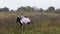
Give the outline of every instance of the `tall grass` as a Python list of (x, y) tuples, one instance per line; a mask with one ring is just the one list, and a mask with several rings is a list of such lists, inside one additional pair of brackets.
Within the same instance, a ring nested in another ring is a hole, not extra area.
[(24, 28), (25, 29), (22, 29), (19, 23), (16, 23), (16, 19), (19, 15), (19, 18), (21, 13), (16, 12), (18, 13), (14, 12), (15, 13), (11, 12), (6, 12), (8, 13), (4, 12), (1, 12), (0, 15), (0, 34), (60, 34), (60, 14), (56, 14), (44, 13), (36, 13), (38, 12), (34, 13), (36, 12), (32, 13), (27, 13), (29, 12), (26, 13), (25, 11), (24, 15), (30, 18), (33, 22), (33, 24), (26, 25)]

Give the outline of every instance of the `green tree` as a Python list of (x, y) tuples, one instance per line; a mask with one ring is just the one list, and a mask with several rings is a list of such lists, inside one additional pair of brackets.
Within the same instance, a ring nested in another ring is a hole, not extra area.
[(4, 8), (0, 8), (0, 12), (5, 12), (9, 11), (9, 8), (5, 7)]
[(29, 6), (25, 6), (27, 7), (20, 7), (16, 10), (19, 12), (24, 11), (22, 12), (27, 11), (32, 11), (32, 8)]
[(4, 11), (3, 10), (3, 8), (0, 8), (0, 12)]
[(55, 9), (55, 7), (51, 6), (47, 9), (50, 11), (54, 11)]
[(5, 11), (9, 11), (9, 8), (5, 7), (2, 9)]
[(25, 11), (27, 9), (24, 7), (19, 7), (17, 10), (18, 12)]
[(39, 11), (42, 12), (44, 11), (43, 8), (40, 8)]

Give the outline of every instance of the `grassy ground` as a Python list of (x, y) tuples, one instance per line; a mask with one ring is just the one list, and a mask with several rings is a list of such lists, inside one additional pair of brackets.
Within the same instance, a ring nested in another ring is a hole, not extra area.
[(19, 23), (16, 23), (16, 19), (19, 15), (20, 17), (20, 13), (16, 12), (18, 13), (9, 12), (5, 13), (7, 12), (0, 12), (0, 34), (60, 34), (60, 14), (56, 14), (46, 13), (36, 13), (38, 12), (34, 13), (36, 12), (30, 13), (24, 13), (24, 15), (30, 18), (33, 22), (33, 24), (26, 25), (23, 30), (22, 28), (21, 30), (21, 27)]

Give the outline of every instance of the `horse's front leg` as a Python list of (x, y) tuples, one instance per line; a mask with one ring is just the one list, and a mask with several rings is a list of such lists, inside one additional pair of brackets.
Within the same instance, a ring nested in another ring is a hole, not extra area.
[(19, 22), (21, 26), (22, 30), (24, 26), (24, 24), (20, 22)]
[(22, 30), (24, 28), (25, 24), (24, 22), (22, 25)]

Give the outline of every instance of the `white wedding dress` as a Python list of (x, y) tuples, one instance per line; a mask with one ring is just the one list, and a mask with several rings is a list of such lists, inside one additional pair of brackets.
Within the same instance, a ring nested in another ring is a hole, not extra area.
[(25, 23), (23, 24), (28, 24), (26, 23), (31, 22), (29, 18), (24, 17), (20, 20), (22, 24)]

